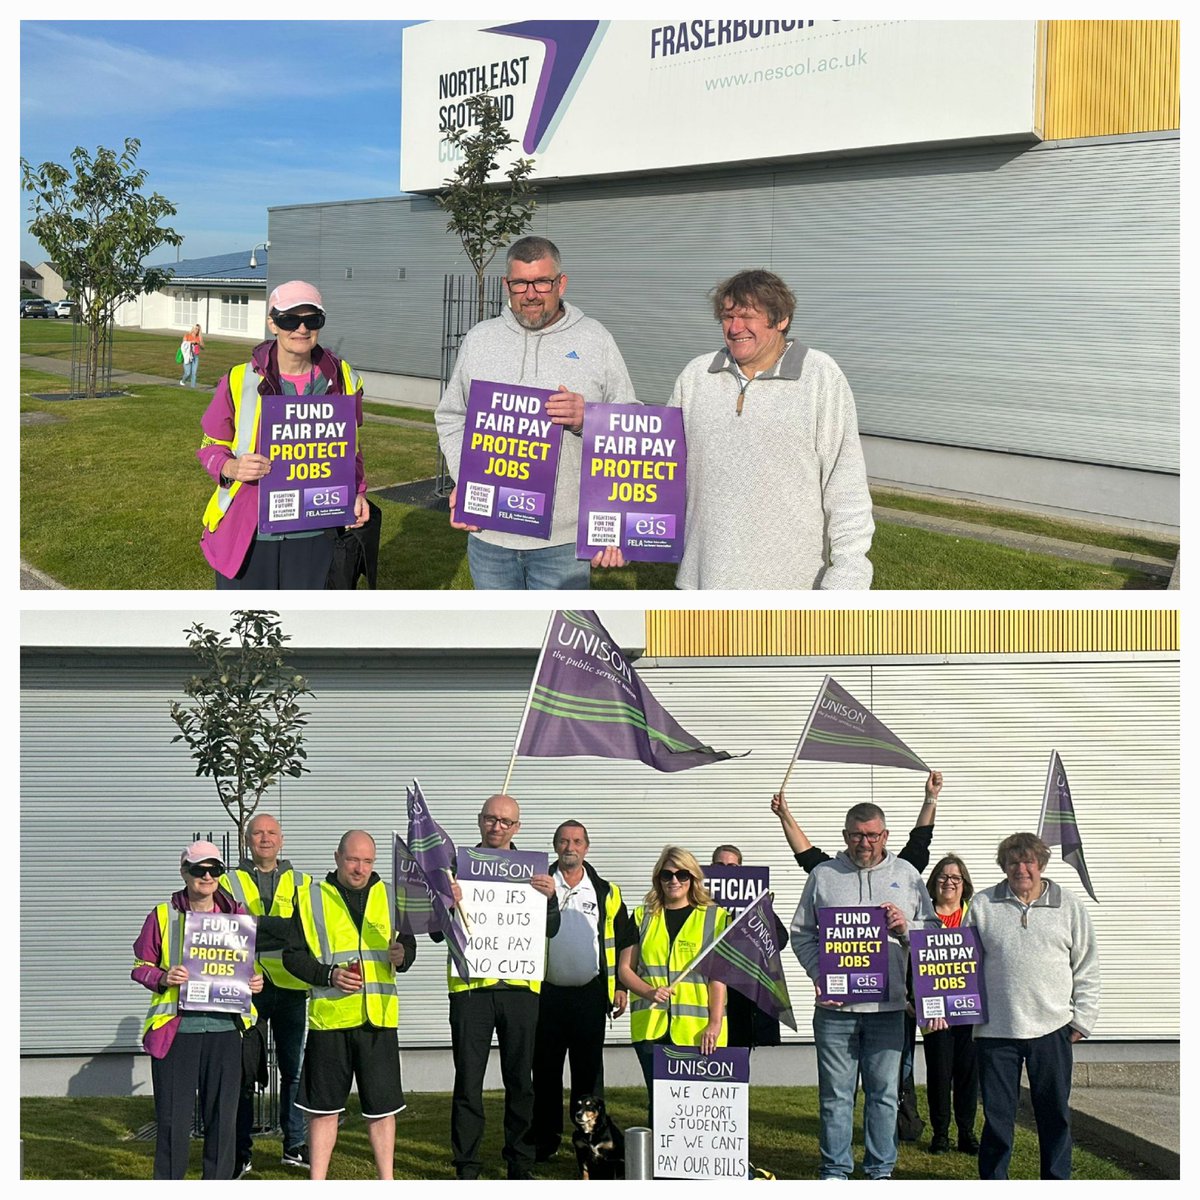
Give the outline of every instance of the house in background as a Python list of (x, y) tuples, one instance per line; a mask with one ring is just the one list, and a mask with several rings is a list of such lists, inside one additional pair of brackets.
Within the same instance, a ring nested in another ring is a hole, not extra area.
[(42, 282), (41, 293), (47, 300), (56, 301), (67, 299), (67, 290), (64, 281), (53, 263), (43, 260), (35, 269)]
[(170, 281), (161, 291), (141, 295), (119, 307), (114, 317), (117, 327), (149, 329), (186, 330), (199, 323), (205, 334), (241, 337), (257, 341), (263, 336), (266, 317), (267, 251), (255, 249), (256, 266), (250, 267), (251, 250), (159, 265), (173, 273)]
[(26, 291), (37, 296), (44, 296), (44, 280), (37, 270), (25, 261), (21, 259), (20, 266), (20, 281), (21, 295), (24, 299)]

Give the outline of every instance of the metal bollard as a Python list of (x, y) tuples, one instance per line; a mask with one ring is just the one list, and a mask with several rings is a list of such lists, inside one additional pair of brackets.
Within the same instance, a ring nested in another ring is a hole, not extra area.
[(651, 1129), (639, 1126), (627, 1128), (625, 1132), (625, 1179), (630, 1180), (648, 1180), (653, 1178), (653, 1161), (652, 1152), (653, 1142)]

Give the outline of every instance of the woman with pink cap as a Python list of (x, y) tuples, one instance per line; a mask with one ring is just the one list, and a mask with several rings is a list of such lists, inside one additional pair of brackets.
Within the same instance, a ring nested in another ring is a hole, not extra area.
[[(189, 968), (183, 963), (183, 923), (187, 912), (245, 913), (243, 908), (219, 888), (218, 881), (225, 870), (220, 851), (213, 843), (201, 840), (191, 843), (181, 854), (180, 871), (185, 886), (150, 912), (134, 945), (135, 964), (130, 976), (152, 993), (142, 1035), (143, 1047), (150, 1056), (157, 1128), (154, 1164), (154, 1179), (184, 1179), (188, 1170), (193, 1110), (198, 1093), (205, 1127), (202, 1173), (204, 1179), (233, 1179), (236, 1150), (236, 1122), (242, 1074), (242, 1032), (255, 1018), (179, 1009), (180, 988), (189, 980)], [(255, 974), (250, 977), (250, 992), (262, 991), (263, 975)]]
[[(202, 419), (203, 440), (197, 457), (218, 485), (204, 514), (201, 548), (216, 573), (217, 589), (324, 589), (333, 557), (334, 529), (275, 535), (258, 533), (258, 483), (271, 469), (270, 460), (261, 453), (260, 414), (262, 395), (294, 395), (353, 394), (356, 398), (356, 426), (362, 426), (362, 381), (348, 364), (318, 344), (318, 333), (327, 320), (322, 298), (315, 286), (295, 279), (277, 286), (269, 297), (267, 325), (274, 338), (255, 347), (249, 362), (234, 367), (220, 382)], [(355, 452), (355, 522), (347, 528), (360, 528), (369, 518), (361, 450)]]

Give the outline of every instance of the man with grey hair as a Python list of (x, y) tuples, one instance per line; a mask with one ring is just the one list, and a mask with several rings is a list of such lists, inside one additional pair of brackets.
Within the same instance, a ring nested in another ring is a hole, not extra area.
[[(940, 928), (925, 886), (915, 868), (887, 851), (888, 832), (884, 812), (875, 804), (863, 803), (848, 810), (843, 833), (847, 849), (812, 868), (791, 926), (791, 944), (802, 966), (817, 987), (813, 1025), (818, 1062), (821, 1160), (819, 1175), (821, 1179), (847, 1179), (854, 1171), (852, 1139), (857, 1079), (861, 1073), (864, 1095), (864, 1174), (870, 1179), (890, 1179), (896, 1162), (899, 1071), (904, 1041), (909, 926)], [(888, 934), (888, 991), (882, 999), (844, 1003), (822, 995), (818, 983), (820, 961), (818, 909), (845, 906), (883, 908)], [(930, 1028), (943, 1028), (942, 1022), (931, 1022)]]
[(1071, 1178), (1070, 1098), (1074, 1043), (1090, 1035), (1097, 1019), (1100, 990), (1099, 961), (1091, 921), (1082, 900), (1041, 875), (1051, 856), (1047, 845), (1032, 833), (1015, 833), (1000, 842), (996, 860), (1006, 879), (975, 895), (962, 924), (975, 929), (982, 952), (982, 982), (989, 1018), (974, 1029), (985, 1122), (979, 1150), (979, 1174), (982, 1179), (1006, 1179), (1012, 1150), (1022, 1064), (1028, 1074), (1030, 1094), (1038, 1135), (1041, 1179)]
[(584, 404), (637, 404), (628, 371), (613, 338), (602, 325), (563, 301), (567, 283), (558, 248), (546, 238), (530, 236), (520, 239), (508, 249), (505, 282), (509, 303), (500, 316), (480, 323), (467, 333), (435, 415), (439, 441), (451, 475), (457, 480), (471, 382), (481, 379), (554, 390), (545, 410), (553, 423), (565, 427), (553, 501), (550, 537), (545, 539), (477, 527), (456, 518), (457, 487), (450, 495), (451, 526), (468, 532), (468, 561), (475, 589), (553, 589), (589, 587), (590, 566), (620, 566), (617, 550), (608, 547), (589, 561), (575, 559)]
[(685, 548), (675, 582), (680, 589), (867, 589), (871, 584), (872, 566), (867, 558), (874, 527), (853, 395), (844, 374), (829, 355), (805, 346), (793, 337), (794, 294), (779, 276), (765, 270), (747, 270), (722, 282), (712, 291), (713, 312), (723, 331), (724, 349), (694, 358), (677, 378), (669, 405), (682, 408), (688, 455)]

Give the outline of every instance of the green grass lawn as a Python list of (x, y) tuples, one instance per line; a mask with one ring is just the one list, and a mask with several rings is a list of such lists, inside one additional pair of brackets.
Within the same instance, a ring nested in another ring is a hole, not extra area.
[[(132, 1140), (132, 1135), (153, 1120), (153, 1104), (149, 1098), (60, 1099), (22, 1098), (20, 1125), (25, 1179), (150, 1179), (152, 1174), (153, 1142)], [(768, 1168), (780, 1179), (814, 1179), (819, 1165), (817, 1088), (763, 1088), (752, 1089), (750, 1108), (750, 1160), (757, 1166)], [(396, 1178), (415, 1180), (453, 1179), (449, 1145), (450, 1096), (446, 1093), (409, 1094), (409, 1107), (397, 1117)], [(928, 1154), (928, 1131), (918, 1143), (901, 1143), (896, 1179), (976, 1179), (975, 1158), (956, 1153), (935, 1157)], [(365, 1126), (351, 1097), (349, 1118), (341, 1130), (331, 1167), (331, 1179), (373, 1179), (374, 1169)], [(487, 1128), (483, 1150), (484, 1178), (503, 1178), (502, 1141), (502, 1092), (487, 1092), (484, 1097)], [(264, 1137), (255, 1141), (253, 1179), (305, 1179), (304, 1173), (280, 1165), (281, 1142)], [(1133, 1179), (1126, 1167), (1076, 1145), (1073, 1162), (1075, 1179)], [(607, 1089), (609, 1109), (622, 1127), (646, 1123), (645, 1094), (641, 1088)], [(1013, 1179), (1038, 1178), (1037, 1138), (1030, 1130), (1019, 1128), (1010, 1172)], [(568, 1180), (577, 1175), (569, 1140), (553, 1161), (538, 1166), (536, 1173), (541, 1179)], [(193, 1144), (191, 1177), (200, 1176), (200, 1143)], [(856, 1152), (861, 1157), (861, 1100), (855, 1134)], [(923, 1091), (919, 1088), (921, 1112), (927, 1112)]]
[[(212, 587), (213, 576), (198, 549), (200, 518), (213, 486), (196, 461), (200, 417), (210, 398), (207, 391), (148, 385), (129, 388), (127, 395), (94, 401), (39, 401), (31, 393), (66, 390), (63, 378), (27, 368), (21, 371), (21, 413), (46, 413), (54, 420), (21, 427), (21, 552), (24, 559), (71, 589), (187, 589)], [(1082, 589), (1163, 588), (1164, 581), (1131, 571), (1081, 564), (978, 541), (879, 522), (871, 555), (875, 568), (874, 589)], [(450, 529), (444, 513), (374, 497), (384, 512), (378, 584), (384, 589), (470, 589), (471, 583), (466, 563), (466, 535)], [(361, 435), (370, 488), (374, 490), (434, 476), (437, 466), (437, 438), (429, 411), (369, 404), (366, 410), (418, 422), (423, 428), (367, 420)], [(600, 590), (670, 590), (674, 582), (674, 565), (637, 564), (619, 571), (593, 572), (593, 586)], [(163, 351), (164, 336), (118, 330), (113, 364), (129, 369), (150, 370), (149, 356)], [(70, 328), (66, 323), (22, 322), (22, 348), (26, 353), (69, 355)], [(245, 354), (245, 344), (214, 342), (209, 383)], [(1120, 548), (1111, 539), (1098, 542), (1061, 523), (1050, 523), (1056, 535)], [(1155, 553), (1174, 553), (1158, 544)]]

